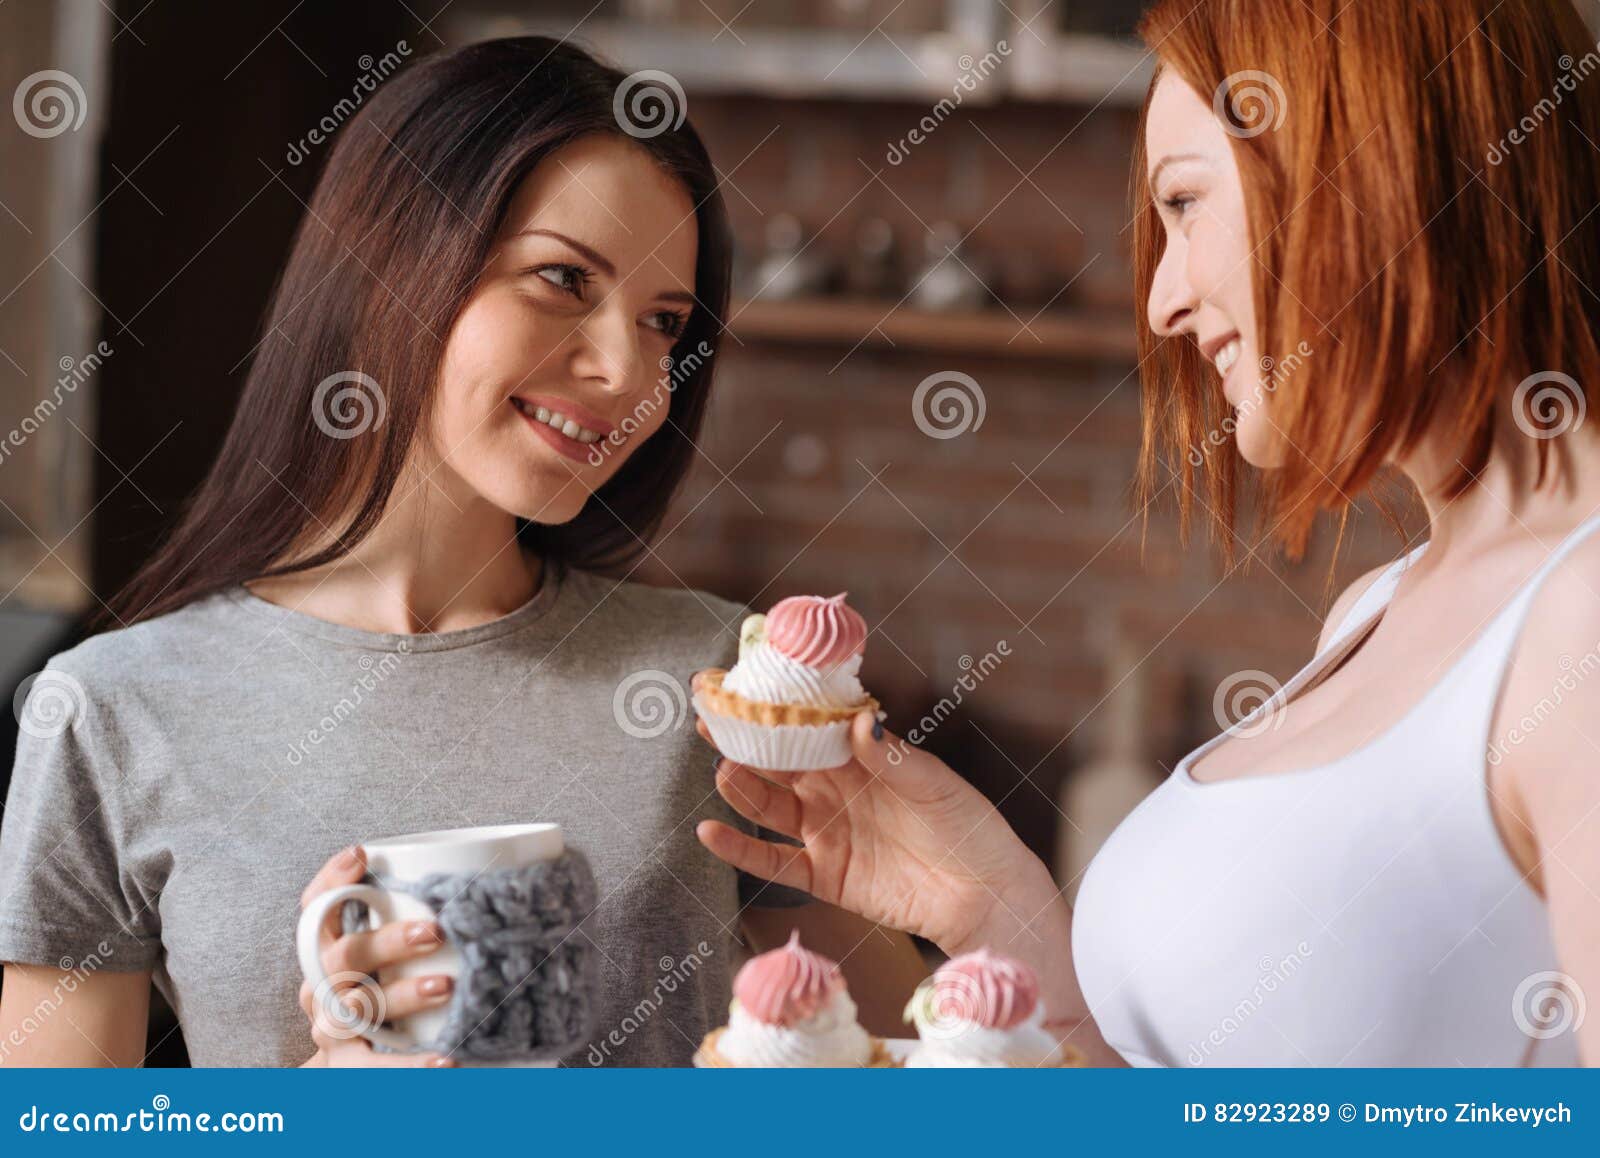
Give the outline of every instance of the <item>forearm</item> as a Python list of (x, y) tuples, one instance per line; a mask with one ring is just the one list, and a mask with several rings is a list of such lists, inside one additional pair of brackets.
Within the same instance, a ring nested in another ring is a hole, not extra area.
[(961, 943), (940, 946), (952, 956), (985, 947), (1028, 964), (1040, 978), (1042, 1000), (1049, 1020), (1068, 1043), (1083, 1052), (1092, 1066), (1122, 1066), (1127, 1063), (1103, 1039), (1076, 978), (1072, 949), (1072, 910), (1043, 863), (1031, 855), (990, 905), (987, 915)]

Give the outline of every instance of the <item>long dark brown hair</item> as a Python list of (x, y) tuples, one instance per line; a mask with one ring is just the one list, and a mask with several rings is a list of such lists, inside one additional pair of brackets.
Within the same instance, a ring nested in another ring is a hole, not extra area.
[[(730, 290), (731, 240), (715, 170), (689, 122), (636, 125), (617, 102), (626, 77), (575, 47), (537, 36), (483, 42), (427, 58), (388, 81), (338, 134), (274, 293), (264, 332), (220, 455), (163, 545), (118, 595), (98, 626), (152, 618), (249, 579), (305, 570), (346, 556), (378, 523), (425, 415), (447, 336), (485, 266), (511, 197), (524, 177), (550, 153), (584, 136), (624, 132), (684, 184), (698, 217), (697, 304), (677, 344), (668, 419), (565, 525), (519, 522), (518, 539), (543, 557), (590, 570), (613, 570), (637, 558), (656, 530), (694, 455)], [(358, 437), (329, 437), (329, 389), (359, 373), (377, 385), (384, 418)], [(331, 544), (301, 558), (290, 557), (314, 520), (351, 512)]]

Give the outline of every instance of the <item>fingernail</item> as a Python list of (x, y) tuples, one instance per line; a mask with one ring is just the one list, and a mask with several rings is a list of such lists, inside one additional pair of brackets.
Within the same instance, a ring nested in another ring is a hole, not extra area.
[(450, 1057), (441, 1056), (430, 1060), (427, 1064), (427, 1068), (455, 1068), (456, 1062)]
[(406, 932), (406, 940), (409, 945), (421, 945), (440, 941), (440, 930), (435, 923), (427, 921), (416, 921), (409, 925)]
[(338, 854), (337, 863), (341, 868), (353, 868), (358, 864), (359, 858), (358, 858), (356, 846), (352, 845), (347, 847)]
[(447, 993), (452, 989), (453, 979), (447, 975), (436, 975), (423, 978), (418, 985), (419, 991), (423, 994), (429, 996), (435, 996)]
[(884, 730), (882, 722), (875, 719), (872, 728), (872, 738), (876, 741), (881, 741), (884, 736)]

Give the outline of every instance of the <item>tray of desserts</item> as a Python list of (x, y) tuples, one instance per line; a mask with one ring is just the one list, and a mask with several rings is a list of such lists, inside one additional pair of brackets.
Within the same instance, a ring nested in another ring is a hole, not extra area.
[(735, 977), (728, 1024), (709, 1032), (693, 1059), (697, 1068), (1055, 1068), (1083, 1065), (1083, 1056), (1047, 1029), (1037, 976), (1027, 965), (984, 949), (949, 960), (918, 988), (906, 1007), (905, 1020), (916, 1028), (916, 1038), (882, 1039), (866, 1032), (837, 962), (803, 947), (796, 932), (785, 946), (751, 958)]

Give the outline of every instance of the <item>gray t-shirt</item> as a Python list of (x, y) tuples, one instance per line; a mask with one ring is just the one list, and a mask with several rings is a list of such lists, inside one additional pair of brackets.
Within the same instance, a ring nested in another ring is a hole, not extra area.
[(687, 684), (692, 671), (732, 660), (743, 606), (693, 591), (657, 589), (550, 566), (539, 593), (510, 615), (470, 629), (418, 636), (365, 632), (281, 608), (238, 587), (153, 620), (95, 637), (53, 658), (30, 689), (0, 841), (0, 960), (129, 971), (148, 968), (178, 1014), (194, 1065), (299, 1065), (314, 1051), (299, 1003), (294, 937), (300, 893), (322, 863), (343, 845), (387, 835), (503, 822), (556, 821), (592, 864), (602, 900), (581, 930), (600, 951), (603, 994), (597, 1039), (567, 1064), (685, 1065), (704, 1033), (725, 1019), (740, 906), (803, 903), (804, 896), (741, 877), (702, 850), (693, 833), (698, 819), (714, 817), (746, 827), (713, 790), (713, 751), (696, 737)]

